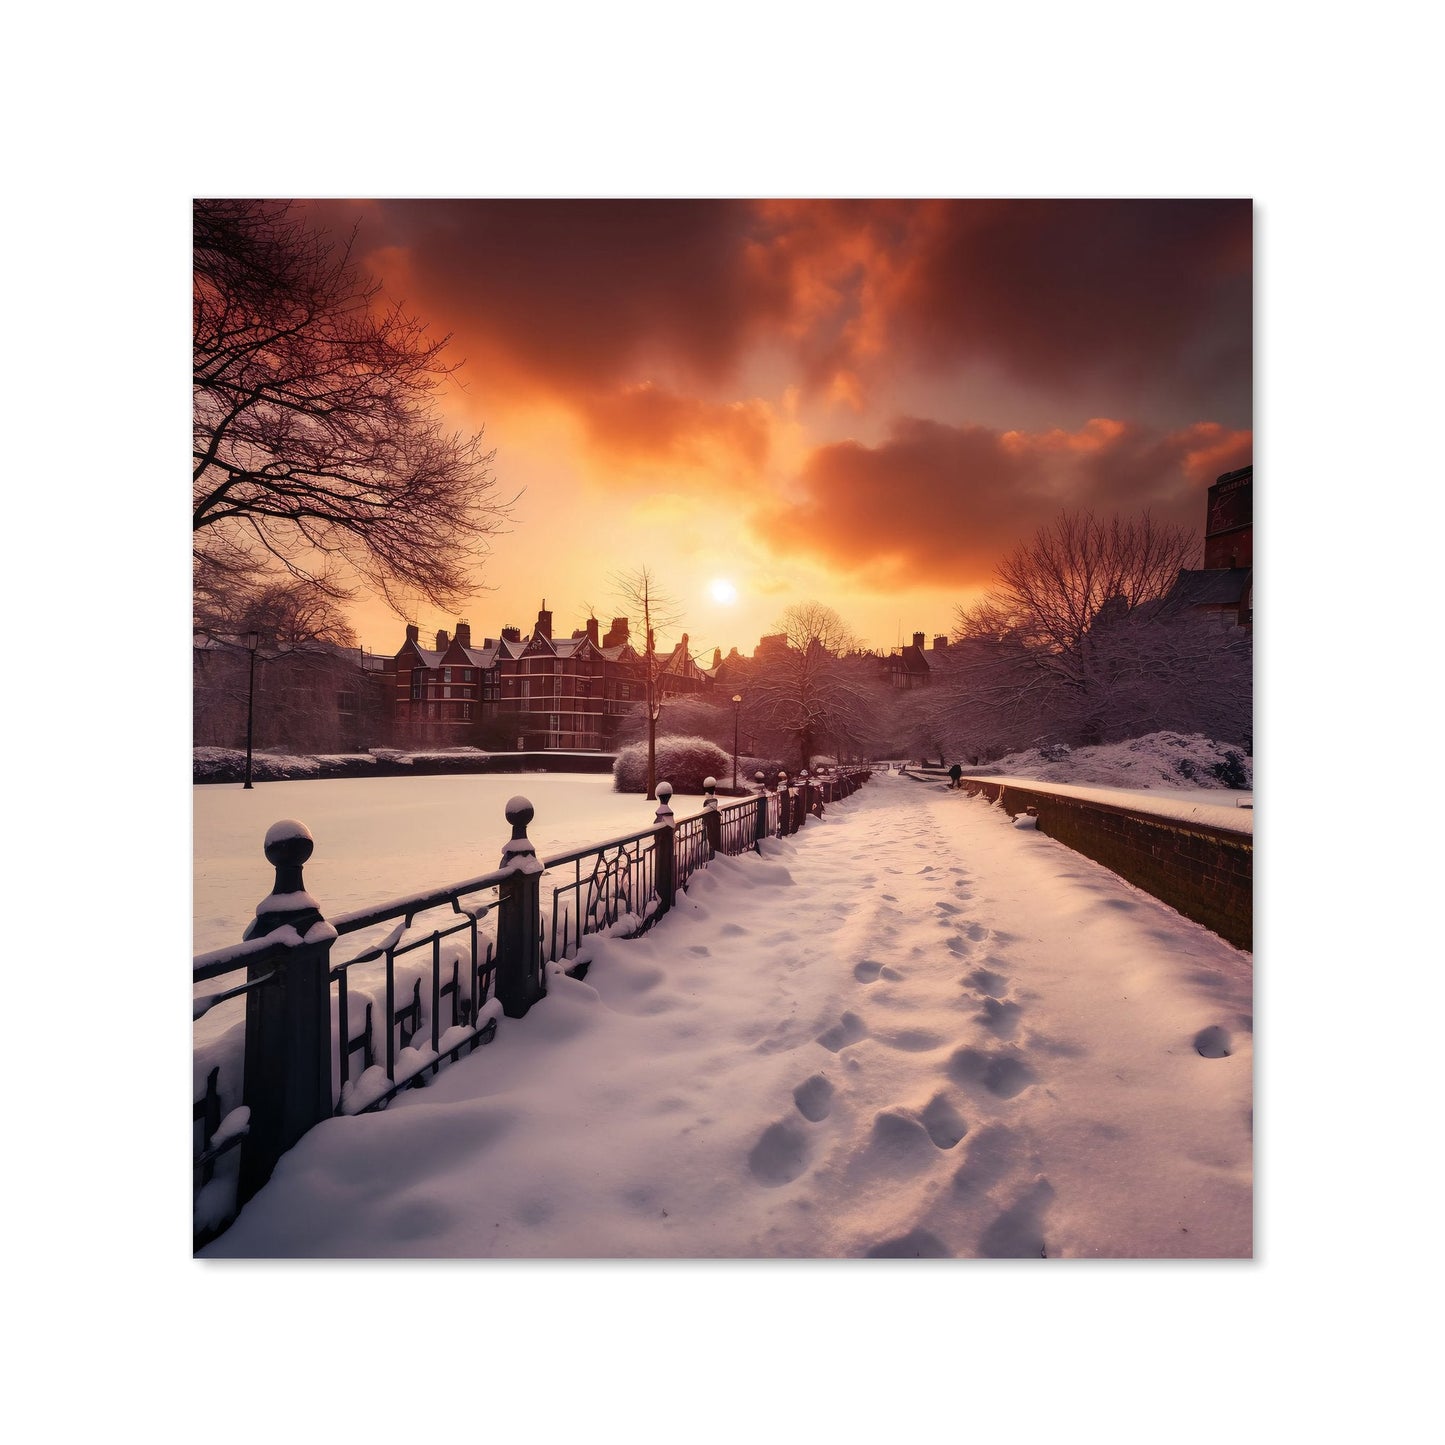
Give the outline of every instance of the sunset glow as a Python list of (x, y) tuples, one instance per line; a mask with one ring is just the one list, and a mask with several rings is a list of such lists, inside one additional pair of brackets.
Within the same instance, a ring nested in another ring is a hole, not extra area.
[[(306, 204), (311, 220), (343, 236), (360, 220), (356, 257), (450, 344), (460, 367), (439, 396), (448, 423), (486, 435), (501, 493), (516, 498), (510, 527), (480, 560), (476, 593), (456, 612), (401, 599), (425, 634), (465, 618), (479, 635), (533, 622), (544, 597), (564, 634), (619, 609), (612, 580), (620, 568), (647, 565), (682, 608), (693, 651), (751, 651), (788, 606), (811, 598), (838, 609), (867, 646), (888, 649), (901, 631), (948, 632), (956, 605), (977, 598), (1001, 555), (1066, 507), (1137, 513), (1202, 527), (1205, 490), (1214, 476), (1252, 460), (1252, 209), (1249, 201), (902, 202), (328, 201)], [(405, 622), (378, 599), (359, 596), (350, 613), (363, 644), (393, 654)], [(711, 573), (721, 555), (732, 569), (726, 580)]]

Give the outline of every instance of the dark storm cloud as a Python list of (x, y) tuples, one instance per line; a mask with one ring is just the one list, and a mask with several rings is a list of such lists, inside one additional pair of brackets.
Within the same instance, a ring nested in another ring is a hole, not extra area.
[[(387, 280), (389, 292), (404, 288), (415, 307), (457, 335), (459, 351), (480, 353), (481, 381), (529, 384), (564, 393), (647, 379), (639, 366), (674, 361), (701, 379), (719, 380), (734, 366), (752, 323), (780, 311), (785, 299), (750, 271), (744, 240), (750, 212), (744, 203), (669, 201), (456, 201), (376, 202), (365, 209), (360, 251)], [(348, 203), (324, 203), (326, 215), (344, 221)]]
[(1130, 513), (1148, 510), (1160, 521), (1202, 529), (1205, 490), (1216, 475), (1250, 460), (1252, 437), (1207, 423), (1168, 433), (1098, 418), (1076, 432), (1001, 432), (978, 426), (955, 427), (911, 417), (897, 422), (885, 443), (871, 448), (849, 441), (817, 448), (803, 469), (801, 498), (758, 514), (759, 529), (777, 551), (814, 556), (874, 587), (938, 584), (968, 587), (987, 582), (999, 557), (1064, 509)]
[(1103, 373), (1135, 386), (1163, 370), (1191, 387), (1232, 377), (1248, 407), (1252, 318), (1252, 207), (1248, 201), (1079, 201), (924, 205), (913, 229), (913, 255), (891, 300), (898, 338), (937, 362), (963, 357), (993, 362), (1029, 385), (1071, 387)]
[[(1250, 382), (1252, 211), (1249, 201), (381, 201), (366, 204), (360, 251), (427, 316), (457, 333), (459, 345), (499, 384), (524, 383), (564, 395), (653, 380), (647, 368), (670, 363), (711, 388), (725, 387), (750, 341), (767, 341), (789, 356), (805, 389), (862, 406), (870, 379), (970, 362), (992, 367), (1024, 388), (1068, 394), (1101, 381), (1232, 395), (1231, 424), (1247, 423)], [(358, 203), (324, 202), (312, 207), (340, 229), (350, 224)], [(1186, 401), (1183, 409), (1197, 416), (1215, 411)]]

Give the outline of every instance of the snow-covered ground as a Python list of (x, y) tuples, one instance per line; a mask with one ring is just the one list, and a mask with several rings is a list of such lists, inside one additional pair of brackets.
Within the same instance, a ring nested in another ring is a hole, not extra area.
[[(535, 816), (528, 832), (540, 857), (558, 853), (652, 826), (657, 806), (640, 795), (614, 793), (610, 774), (531, 773), (520, 775), (469, 775), (276, 781), (245, 790), (239, 783), (194, 786), (193, 947), (197, 954), (238, 942), (255, 906), (270, 890), (274, 876), (261, 846), (267, 829), (280, 818), (295, 818), (308, 825), (316, 848), (305, 868), (306, 885), (326, 915), (340, 914), (438, 885), (473, 877), (499, 866), (502, 848), (512, 833), (505, 819), (506, 801), (521, 792), (534, 804)], [(672, 807), (679, 817), (701, 810), (701, 797), (675, 794)]]
[(1248, 1257), (1252, 1250), (1251, 958), (1116, 877), (978, 799), (883, 776), (793, 840), (767, 845), (766, 856), (714, 861), (670, 916), (642, 940), (595, 942), (585, 983), (559, 976), (525, 1020), (503, 1022), (495, 1041), (377, 1115), (327, 1121), (306, 1137), (208, 1256), (825, 1257)]

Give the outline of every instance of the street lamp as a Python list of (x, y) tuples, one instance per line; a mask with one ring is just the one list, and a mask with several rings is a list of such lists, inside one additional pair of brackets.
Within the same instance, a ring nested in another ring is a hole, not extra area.
[(246, 759), (244, 789), (253, 788), (252, 775), (253, 724), (254, 708), (254, 685), (256, 652), (259, 641), (258, 631), (252, 630), (246, 635), (249, 653), (249, 672)]
[(733, 758), (734, 765), (733, 776), (733, 790), (735, 794), (738, 789), (738, 730), (740, 710), (740, 706), (742, 699), (741, 695), (735, 694), (732, 699), (735, 711), (734, 743)]

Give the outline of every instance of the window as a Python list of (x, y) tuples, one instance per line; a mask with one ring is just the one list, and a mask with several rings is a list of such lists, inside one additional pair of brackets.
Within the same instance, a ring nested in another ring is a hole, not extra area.
[(413, 668), (410, 674), (410, 695), (412, 700), (419, 701), (424, 698), (424, 682), (425, 674), (423, 670)]
[[(444, 682), (451, 682), (453, 668), (447, 667), (442, 670), (442, 677)], [(450, 695), (449, 691), (447, 695)]]
[(548, 730), (553, 733), (559, 732), (559, 715), (554, 713), (549, 715)]
[(472, 720), (472, 703), (462, 703), (462, 714), (463, 720), (468, 721)]
[(462, 669), (462, 681), (469, 683), (474, 681), (474, 669)]

